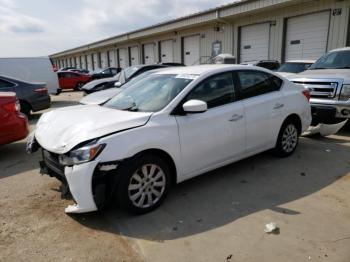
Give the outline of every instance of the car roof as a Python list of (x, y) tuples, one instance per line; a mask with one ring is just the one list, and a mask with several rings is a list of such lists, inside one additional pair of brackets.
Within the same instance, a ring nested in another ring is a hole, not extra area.
[(328, 52), (330, 52), (345, 51), (350, 51), (350, 47), (342, 47), (344, 48), (340, 48), (334, 49)]
[(243, 65), (239, 65), (219, 64), (211, 64), (209, 65), (199, 65), (195, 66), (179, 67), (170, 67), (163, 70), (159, 72), (156, 73), (159, 74), (187, 74), (200, 75), (214, 71), (220, 71), (220, 69), (242, 70), (246, 69), (250, 69), (261, 70), (261, 68), (259, 67)]
[(316, 60), (289, 60), (284, 63), (315, 63)]

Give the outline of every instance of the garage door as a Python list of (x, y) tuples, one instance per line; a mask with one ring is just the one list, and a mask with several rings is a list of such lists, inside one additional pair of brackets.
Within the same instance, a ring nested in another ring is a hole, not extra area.
[(109, 51), (108, 52), (109, 66), (112, 67), (117, 67), (115, 57), (115, 50), (111, 50)]
[(118, 50), (119, 60), (119, 67), (124, 68), (126, 68), (128, 66), (127, 51), (125, 48), (122, 48)]
[(269, 58), (269, 49), (270, 27), (270, 23), (264, 23), (260, 24), (252, 25), (241, 27), (240, 58), (240, 62), (247, 62), (252, 61), (265, 60)]
[(107, 52), (102, 52), (101, 55), (101, 68), (106, 68), (108, 67)]
[(81, 68), (84, 69), (86, 68), (86, 65), (85, 56), (82, 56), (81, 59), (82, 64), (81, 62)]
[(144, 63), (147, 64), (154, 64), (155, 62), (155, 44), (153, 43), (149, 44), (145, 44), (144, 47)]
[(133, 47), (131, 47), (130, 50), (130, 55), (131, 65), (138, 65), (140, 64), (139, 59), (139, 51), (137, 46)]
[(285, 52), (285, 60), (302, 59), (317, 59), (325, 53), (327, 49), (327, 44), (329, 25), (330, 15), (330, 11), (317, 13), (290, 18), (287, 21), (286, 41)]
[(167, 63), (174, 62), (173, 55), (173, 40), (167, 40), (165, 41), (161, 41), (160, 46), (160, 61), (163, 63)]
[(187, 65), (192, 65), (199, 64), (200, 62), (200, 44), (199, 35), (195, 35), (197, 36), (184, 37), (184, 42), (183, 40), (184, 46), (184, 51), (183, 49), (184, 55), (183, 53), (184, 60), (184, 64)]
[(98, 57), (97, 53), (94, 53), (92, 57), (93, 57), (93, 69), (95, 70), (99, 68), (98, 65)]

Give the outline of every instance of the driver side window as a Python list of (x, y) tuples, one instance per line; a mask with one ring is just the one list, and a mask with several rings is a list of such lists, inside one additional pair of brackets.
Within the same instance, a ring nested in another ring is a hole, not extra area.
[(203, 101), (207, 103), (208, 109), (216, 107), (233, 102), (235, 99), (235, 94), (234, 87), (233, 76), (231, 72), (221, 74), (210, 77), (202, 82), (189, 93), (186, 99), (188, 101), (194, 99)]

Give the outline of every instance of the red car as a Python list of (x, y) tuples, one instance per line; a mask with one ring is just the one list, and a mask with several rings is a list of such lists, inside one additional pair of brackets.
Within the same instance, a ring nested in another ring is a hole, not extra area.
[(19, 102), (16, 97), (16, 94), (12, 92), (0, 92), (0, 145), (8, 144), (9, 143), (23, 139), (27, 136), (29, 132), (28, 125), (28, 121), (26, 116), (20, 112), (20, 106)]
[(90, 81), (91, 81), (91, 76), (87, 74), (83, 74), (75, 72), (65, 71), (63, 72), (58, 72), (58, 76), (60, 88), (63, 90), (64, 89), (69, 89), (80, 90), (83, 85)]

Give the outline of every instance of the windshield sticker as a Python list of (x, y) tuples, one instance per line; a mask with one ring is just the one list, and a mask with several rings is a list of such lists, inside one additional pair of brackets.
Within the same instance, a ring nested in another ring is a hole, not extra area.
[(189, 79), (193, 80), (195, 79), (199, 76), (198, 75), (188, 74), (180, 74), (178, 75), (174, 78)]

